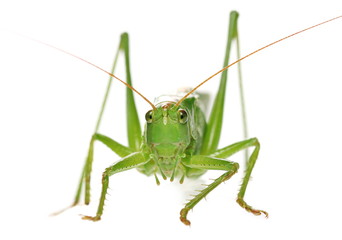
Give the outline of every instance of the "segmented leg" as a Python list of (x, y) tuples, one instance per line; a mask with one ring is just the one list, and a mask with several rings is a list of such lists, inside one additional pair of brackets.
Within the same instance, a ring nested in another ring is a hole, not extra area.
[(127, 147), (126, 147), (110, 138), (101, 134), (94, 134), (91, 139), (86, 160), (85, 164), (83, 168), (81, 176), (74, 201), (72, 205), (59, 211), (52, 214), (50, 214), (54, 216), (59, 214), (72, 207), (76, 206), (80, 201), (81, 194), (83, 185), (84, 182), (85, 184), (85, 203), (87, 206), (90, 202), (90, 181), (92, 168), (94, 143), (96, 140), (101, 142), (111, 149), (114, 152), (119, 156), (121, 157), (125, 157), (130, 154), (134, 152), (133, 151)]
[(251, 139), (245, 140), (231, 145), (227, 147), (218, 150), (214, 153), (209, 156), (212, 156), (222, 158), (226, 158), (238, 152), (250, 147), (255, 147), (247, 163), (245, 174), (241, 187), (238, 194), (237, 201), (241, 207), (254, 214), (254, 215), (258, 215), (263, 214), (267, 217), (268, 217), (268, 213), (266, 211), (254, 209), (244, 201), (244, 197), (247, 186), (250, 179), (251, 174), (255, 164), (258, 157), (259, 152), (260, 148), (260, 144), (257, 138), (253, 138)]
[[(134, 99), (133, 94), (131, 89), (127, 88), (126, 100), (127, 102), (127, 126), (129, 147), (124, 146), (105, 136), (98, 134), (98, 132), (102, 118), (108, 98), (111, 86), (112, 80), (112, 76), (110, 76), (108, 82), (104, 98), (102, 104), (100, 112), (96, 125), (95, 130), (90, 142), (88, 153), (78, 186), (76, 194), (75, 199), (72, 205), (73, 207), (79, 203), (83, 185), (83, 182), (85, 182), (85, 204), (89, 204), (90, 200), (90, 181), (92, 166), (93, 159), (94, 145), (95, 140), (99, 140), (109, 147), (120, 156), (122, 157), (127, 155), (134, 151), (138, 151), (141, 143), (141, 134), (140, 123), (138, 117)], [(127, 83), (132, 86), (130, 70), (129, 51), (129, 39), (127, 33), (123, 33), (121, 36), (119, 47), (114, 59), (113, 65), (112, 66), (111, 73), (114, 74), (118, 58), (120, 52), (123, 52), (125, 56), (126, 73), (126, 77)]]
[(227, 180), (236, 173), (239, 167), (238, 163), (233, 162), (208, 156), (197, 155), (192, 157), (189, 161), (183, 162), (184, 165), (191, 168), (210, 170), (223, 170), (228, 171), (223, 174), (212, 183), (205, 188), (197, 195), (187, 203), (180, 213), (180, 220), (186, 225), (190, 225), (190, 221), (187, 219), (187, 215), (190, 210), (201, 200), (221, 183)]
[(254, 214), (254, 215), (258, 215), (263, 214), (268, 218), (268, 214), (266, 211), (254, 209), (244, 201), (244, 197), (246, 189), (260, 149), (260, 145), (256, 138), (245, 140), (228, 146), (224, 148), (218, 150), (209, 156), (194, 156), (189, 160), (183, 162), (184, 165), (192, 168), (208, 170), (226, 170), (227, 172), (222, 175), (206, 188), (203, 190), (188, 203), (186, 205), (181, 211), (181, 215), (180, 218), (183, 223), (190, 226), (190, 222), (187, 218), (187, 212), (191, 209), (202, 199), (211, 191), (215, 188), (222, 182), (227, 180), (236, 172), (238, 168), (238, 164), (236, 163), (223, 160), (236, 153), (250, 147), (254, 147), (254, 150), (249, 158), (247, 167), (243, 181), (240, 189), (238, 194), (237, 201), (241, 207)]
[(94, 134), (90, 142), (90, 144), (86, 161), (79, 184), (73, 205), (71, 206), (74, 206), (78, 204), (80, 199), (81, 190), (83, 185), (83, 180), (85, 183), (85, 204), (89, 205), (90, 201), (90, 182), (92, 167), (94, 148), (94, 143), (96, 140), (101, 142), (111, 149), (114, 152), (121, 157), (124, 157), (132, 153), (133, 151), (127, 147), (126, 147), (110, 138), (101, 134)]
[[(221, 133), (222, 126), (222, 122), (224, 110), (224, 105), (226, 89), (228, 70), (222, 72), (221, 76), (220, 85), (214, 100), (213, 104), (206, 129), (203, 137), (203, 141), (200, 154), (205, 155), (209, 154), (217, 149)], [(229, 26), (228, 31), (228, 36), (225, 55), (223, 67), (227, 66), (229, 62), (231, 46), (233, 41), (237, 39), (238, 28), (237, 30), (238, 13), (236, 11), (232, 11), (230, 14)]]
[(145, 159), (142, 153), (138, 152), (130, 154), (104, 171), (102, 179), (102, 190), (98, 207), (96, 215), (94, 217), (90, 216), (83, 216), (82, 219), (87, 220), (96, 221), (100, 220), (103, 213), (104, 202), (106, 196), (109, 183), (109, 177), (117, 173), (135, 168), (140, 166), (148, 162), (149, 160), (150, 159)]

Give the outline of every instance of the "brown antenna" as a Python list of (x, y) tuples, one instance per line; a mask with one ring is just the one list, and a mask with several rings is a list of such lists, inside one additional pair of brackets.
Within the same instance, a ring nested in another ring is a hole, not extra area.
[(54, 49), (64, 53), (68, 55), (78, 59), (98, 69), (112, 77), (119, 81), (125, 85), (130, 89), (135, 92), (147, 102), (154, 110), (156, 109), (155, 105), (151, 102), (137, 90), (133, 87), (124, 81), (117, 77), (113, 74), (98, 66), (78, 56), (66, 51), (62, 49), (52, 45), (36, 39), (18, 33), (14, 33), (16, 34), (29, 39), (31, 40), (47, 46)]
[(208, 81), (220, 73), (226, 70), (232, 66), (236, 64), (246, 58), (251, 56), (260, 51), (271, 46), (284, 40), (311, 29), (337, 19), (342, 17), (342, 15), (339, 16), (320, 23), (304, 29), (300, 31), (294, 33), (280, 39), (262, 47), (248, 54), (232, 63), (222, 69), (209, 77), (203, 81), (189, 92), (175, 104), (175, 106), (179, 106), (181, 103), (183, 101), (191, 94), (195, 91), (201, 86)]

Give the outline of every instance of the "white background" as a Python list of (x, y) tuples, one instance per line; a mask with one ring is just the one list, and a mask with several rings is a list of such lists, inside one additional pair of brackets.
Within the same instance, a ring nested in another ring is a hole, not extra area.
[[(10, 33), (12, 31), (30, 36), (76, 54), (104, 68), (109, 69), (122, 32), (130, 32), (133, 85), (150, 99), (166, 91), (184, 86), (194, 86), (221, 68), (225, 47), (229, 12), (237, 9), (240, 13), (239, 27), (243, 55), (286, 35), (341, 14), (342, 1), (191, 1), (62, 1), (3, 1), (0, 5), (0, 162), (0, 203), (1, 239), (71, 239), (131, 239), (135, 238), (168, 239), (297, 239), (313, 237), (331, 239), (341, 239), (341, 154), (341, 79), (341, 20), (330, 23), (274, 46), (244, 61), (243, 66), (250, 136), (257, 136), (263, 146), (246, 195), (246, 202), (269, 212), (269, 219), (253, 216), (234, 203), (243, 171), (214, 191), (188, 215), (193, 224), (188, 228), (178, 220), (180, 210), (192, 191), (200, 188), (202, 183), (221, 174), (217, 172), (209, 173), (196, 182), (187, 181), (183, 186), (163, 180), (157, 187), (153, 178), (148, 178), (133, 170), (110, 178), (110, 190), (102, 221), (95, 223), (81, 220), (79, 214), (95, 215), (99, 195), (101, 172), (119, 158), (100, 144), (96, 145), (91, 205), (76, 207), (56, 217), (47, 217), (51, 213), (69, 205), (72, 201), (105, 88), (107, 76), (91, 66), (45, 46)], [(124, 86), (115, 82), (101, 132), (125, 144)], [(221, 147), (242, 139), (235, 69), (231, 69)], [(219, 77), (202, 87), (201, 91), (216, 92)], [(148, 104), (136, 97), (141, 119), (149, 108)], [(124, 78), (124, 66), (120, 64), (117, 76)], [(239, 156), (230, 159), (242, 162)]]

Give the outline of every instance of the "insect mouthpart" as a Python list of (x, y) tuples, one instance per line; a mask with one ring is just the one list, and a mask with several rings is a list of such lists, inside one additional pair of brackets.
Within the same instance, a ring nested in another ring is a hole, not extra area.
[(156, 158), (161, 159), (173, 159), (180, 155), (179, 154), (184, 152), (185, 148), (183, 143), (161, 143), (157, 144), (151, 144), (151, 147), (152, 151)]

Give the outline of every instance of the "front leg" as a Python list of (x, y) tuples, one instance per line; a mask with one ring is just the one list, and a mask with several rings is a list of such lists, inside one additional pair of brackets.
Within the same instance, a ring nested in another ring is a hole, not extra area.
[(186, 225), (190, 225), (190, 222), (187, 218), (187, 214), (189, 210), (193, 208), (196, 204), (221, 183), (227, 180), (236, 173), (239, 167), (238, 163), (223, 160), (238, 152), (250, 147), (255, 147), (247, 163), (247, 167), (243, 181), (240, 189), (238, 194), (237, 201), (241, 207), (255, 215), (259, 215), (263, 214), (268, 218), (268, 214), (266, 211), (254, 209), (244, 201), (244, 197), (246, 189), (260, 149), (260, 144), (256, 138), (251, 139), (245, 140), (228, 146), (224, 148), (218, 150), (208, 156), (204, 156), (200, 155), (194, 156), (189, 160), (183, 161), (183, 164), (188, 167), (196, 169), (211, 170), (223, 170), (228, 171), (223, 174), (212, 183), (209, 185), (191, 200), (187, 203), (185, 207), (181, 210), (180, 214), (180, 218), (182, 222)]
[(239, 167), (239, 163), (231, 162), (226, 160), (215, 158), (210, 156), (194, 155), (190, 160), (186, 160), (182, 163), (186, 166), (192, 168), (207, 170), (222, 170), (227, 171), (218, 178), (204, 189), (197, 195), (191, 200), (187, 203), (180, 213), (180, 220), (186, 225), (190, 225), (190, 221), (187, 219), (187, 215), (190, 210), (201, 200), (221, 183), (227, 180), (236, 173)]
[(92, 217), (93, 216), (83, 216), (83, 218), (81, 219), (88, 220), (96, 221), (100, 220), (103, 213), (104, 202), (106, 196), (109, 183), (109, 177), (117, 173), (135, 168), (140, 166), (148, 162), (149, 160), (150, 159), (145, 159), (144, 155), (140, 152), (136, 152), (127, 156), (104, 171), (102, 179), (102, 190), (100, 199), (97, 211), (96, 216)]

